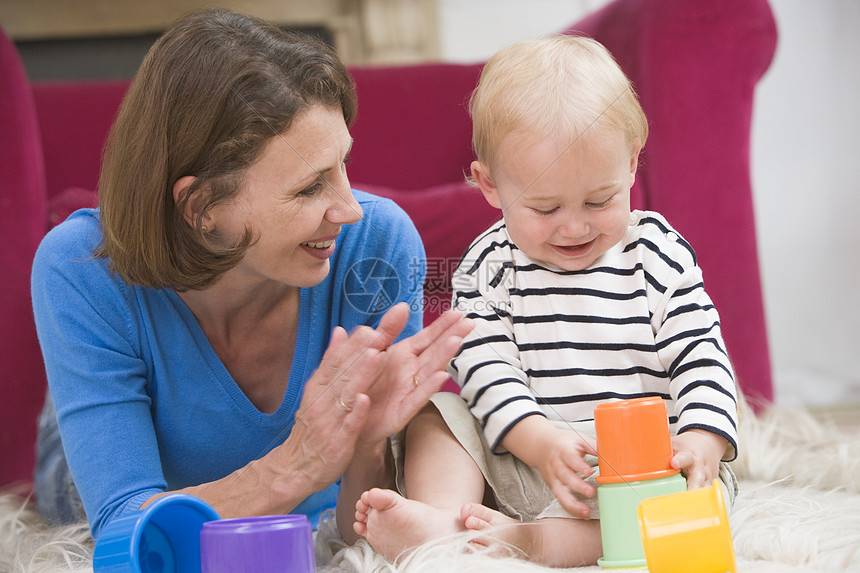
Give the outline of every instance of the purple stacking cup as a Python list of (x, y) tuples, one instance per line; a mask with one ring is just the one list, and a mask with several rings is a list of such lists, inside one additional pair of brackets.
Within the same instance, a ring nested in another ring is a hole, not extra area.
[(200, 533), (200, 544), (202, 573), (279, 573), (287, 571), (291, 573), (315, 573), (315, 561), (312, 534), (310, 523), (305, 515), (297, 514), (228, 519), (205, 523)]

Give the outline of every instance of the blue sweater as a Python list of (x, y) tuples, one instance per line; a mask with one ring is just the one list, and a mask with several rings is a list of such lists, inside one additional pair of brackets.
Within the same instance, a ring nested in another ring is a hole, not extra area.
[[(102, 240), (98, 210), (80, 210), (45, 236), (35, 257), (32, 275), (32, 295), (37, 329), (65, 452), (95, 537), (110, 520), (137, 510), (151, 495), (220, 479), (270, 451), (288, 437), (306, 382), (320, 362), (334, 326), (376, 325), (384, 311), (398, 301), (409, 301), (413, 312), (401, 338), (416, 333), (422, 326), (422, 291), (425, 269), (424, 250), (416, 229), (405, 213), (391, 201), (360, 192), (354, 192), (365, 214), (360, 222), (342, 228), (328, 277), (319, 285), (301, 290), (297, 339), (288, 387), (280, 408), (272, 414), (261, 413), (240, 390), (212, 348), (192, 313), (172, 289), (154, 289), (129, 285), (110, 273), (105, 260), (93, 258), (93, 250)], [(316, 523), (321, 513), (336, 504), (337, 483), (305, 500), (295, 509)]]

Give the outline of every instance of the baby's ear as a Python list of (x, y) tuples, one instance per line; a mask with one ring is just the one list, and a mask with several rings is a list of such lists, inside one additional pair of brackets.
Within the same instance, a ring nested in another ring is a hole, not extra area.
[(479, 187), (488, 203), (495, 208), (501, 209), (501, 205), (499, 197), (498, 190), (494, 181), (490, 174), (489, 167), (478, 161), (471, 162), (471, 172), (472, 178)]
[(631, 158), (630, 168), (631, 180), (630, 185), (632, 185), (635, 180), (635, 176), (638, 168), (639, 162), (639, 158), (641, 149), (641, 146), (637, 146), (633, 148), (633, 152)]

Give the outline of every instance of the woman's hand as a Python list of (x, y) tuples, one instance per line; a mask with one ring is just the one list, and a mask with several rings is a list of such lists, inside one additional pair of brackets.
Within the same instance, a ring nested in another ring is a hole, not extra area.
[(360, 441), (367, 447), (372, 447), (403, 428), (406, 424), (427, 402), (448, 378), (446, 369), (450, 360), (460, 347), (463, 339), (473, 328), (472, 321), (456, 310), (449, 310), (424, 329), (408, 338), (392, 344), (406, 324), (409, 314), (408, 306), (403, 302), (391, 308), (383, 317), (377, 330), (379, 337), (374, 343), (374, 348), (383, 351), (378, 375), (369, 389), (370, 411), (361, 433)]
[(344, 329), (336, 327), (332, 334), (331, 341), (317, 369), (306, 384), (301, 403), (296, 415), (295, 423), (287, 440), (272, 452), (287, 474), (301, 474), (301, 481), (307, 482), (309, 491), (304, 492), (305, 497), (328, 486), (340, 477), (352, 459), (358, 438), (367, 419), (371, 403), (367, 393), (380, 369), (381, 355), (374, 342), (380, 337), (371, 327), (361, 327), (348, 335)]
[(672, 437), (674, 456), (671, 461), (672, 468), (680, 469), (687, 479), (688, 489), (695, 489), (710, 486), (719, 473), (719, 463), (726, 451), (728, 443), (725, 438), (704, 430), (694, 429)]
[(389, 309), (376, 329), (363, 325), (349, 334), (339, 327), (334, 329), (330, 344), (317, 370), (307, 382), (295, 423), (288, 439), (271, 453), (283, 474), (273, 479), (283, 481), (285, 490), (302, 483), (303, 497), (328, 486), (344, 474), (354, 457), (362, 458), (362, 463), (370, 462), (365, 455), (355, 456), (357, 447), (363, 454), (378, 451), (388, 436), (400, 430), (447, 378), (445, 367), (471, 328), (471, 321), (464, 319), (459, 311), (449, 311), (427, 328), (409, 338), (392, 345), (408, 320), (408, 305), (401, 303)]
[(372, 383), (361, 399), (369, 399), (369, 408), (356, 445), (355, 455), (344, 473), (336, 509), (338, 527), (345, 540), (353, 543), (357, 536), (352, 527), (356, 501), (363, 492), (374, 486), (390, 487), (391, 476), (385, 466), (386, 441), (389, 436), (402, 429), (447, 379), (446, 366), (459, 347), (463, 338), (472, 328), (471, 320), (464, 319), (459, 311), (449, 311), (419, 333), (393, 344), (407, 322), (409, 313), (407, 305), (401, 303), (391, 308), (382, 318), (372, 343), (372, 350), (382, 353)]
[[(327, 487), (343, 475), (355, 456), (356, 444), (370, 412), (370, 398), (366, 394), (380, 372), (381, 353), (374, 345), (379, 336), (373, 328), (361, 327), (348, 336), (344, 329), (337, 327), (333, 332), (330, 344), (318, 368), (308, 381), (293, 426), (287, 439), (262, 458), (253, 461), (224, 478), (178, 491), (196, 496), (209, 502), (223, 518), (289, 512), (310, 495)], [(147, 505), (160, 495), (147, 500)]]

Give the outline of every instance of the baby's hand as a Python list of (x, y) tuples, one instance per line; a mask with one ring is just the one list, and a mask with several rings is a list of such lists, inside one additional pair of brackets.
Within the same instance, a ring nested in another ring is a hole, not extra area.
[(584, 481), (583, 477), (588, 477), (592, 472), (591, 466), (583, 459), (586, 454), (596, 455), (596, 443), (590, 438), (565, 430), (553, 428), (553, 431), (543, 435), (541, 449), (544, 454), (541, 461), (536, 466), (564, 509), (572, 515), (587, 519), (591, 513), (588, 506), (579, 501), (572, 492), (576, 492), (586, 497), (592, 497), (595, 492), (593, 487)]
[(596, 455), (596, 444), (592, 438), (580, 435), (574, 432), (556, 427), (544, 417), (535, 415), (524, 418), (514, 426), (503, 440), (503, 446), (511, 453), (530, 466), (537, 469), (564, 509), (572, 515), (587, 519), (591, 513), (589, 507), (577, 499), (572, 492), (576, 492), (587, 497), (593, 496), (595, 492), (594, 488), (582, 479), (592, 474), (592, 467), (582, 458), (587, 454)]
[(674, 454), (671, 463), (673, 468), (680, 469), (687, 479), (688, 489), (695, 489), (708, 486), (718, 477), (720, 461), (725, 453), (728, 443), (725, 438), (704, 430), (695, 429), (687, 431), (672, 438)]

